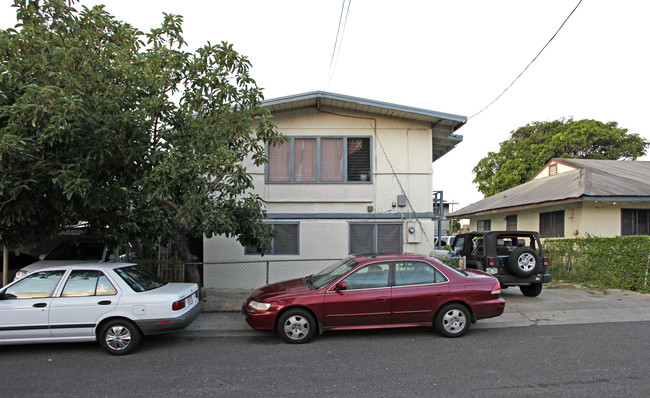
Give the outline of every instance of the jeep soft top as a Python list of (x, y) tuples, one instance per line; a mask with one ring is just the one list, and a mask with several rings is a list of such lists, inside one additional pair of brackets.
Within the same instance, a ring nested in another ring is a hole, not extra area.
[(547, 273), (548, 259), (545, 255), (538, 231), (479, 231), (457, 235), (452, 250), (458, 255), (464, 257), (464, 266), (485, 271), (497, 277), (503, 287), (514, 286), (519, 286), (524, 295), (534, 297), (541, 293), (543, 283), (551, 282), (552, 276)]

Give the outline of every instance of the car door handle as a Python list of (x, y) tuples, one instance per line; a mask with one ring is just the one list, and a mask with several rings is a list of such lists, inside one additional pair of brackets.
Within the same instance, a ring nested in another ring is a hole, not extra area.
[(109, 300), (102, 300), (104, 301), (99, 301), (98, 304), (101, 305), (110, 305), (111, 303), (111, 301)]
[(42, 308), (47, 306), (47, 303), (37, 303), (33, 305), (33, 307), (38, 308)]
[(385, 297), (380, 297), (376, 298), (376, 301), (385, 301), (389, 298)]

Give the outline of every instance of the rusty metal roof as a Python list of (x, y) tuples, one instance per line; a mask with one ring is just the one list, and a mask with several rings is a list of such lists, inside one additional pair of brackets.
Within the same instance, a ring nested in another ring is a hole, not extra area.
[(554, 158), (549, 162), (560, 163), (575, 167), (576, 169), (548, 177), (538, 178), (489, 197), (458, 210), (448, 215), (452, 218), (462, 218), (494, 211), (533, 205), (550, 204), (554, 202), (574, 200), (623, 200), (650, 201), (650, 161), (632, 161), (577, 159)]

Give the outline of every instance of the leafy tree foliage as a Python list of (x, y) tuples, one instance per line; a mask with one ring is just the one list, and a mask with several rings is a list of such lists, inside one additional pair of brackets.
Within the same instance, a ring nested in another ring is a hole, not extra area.
[(264, 251), (270, 248), (271, 230), (261, 223), (265, 208), (261, 198), (251, 193), (252, 179), (245, 166), (265, 163), (265, 143), (276, 144), (285, 140), (272, 123), (270, 113), (261, 107), (262, 92), (250, 75), (250, 61), (226, 43), (205, 45), (194, 52), (185, 51), (180, 16), (165, 14), (161, 27), (146, 33), (114, 18), (101, 6), (76, 10), (65, 0), (14, 1), (19, 23), (15, 29), (0, 30), (0, 240), (11, 247), (27, 246), (43, 233), (54, 234), (66, 225), (82, 221), (113, 245), (135, 235), (145, 241), (174, 240), (182, 260), (191, 261), (187, 237), (220, 234), (237, 237), (243, 245), (254, 245)]
[(475, 178), (473, 182), (478, 184), (478, 189), (487, 197), (514, 187), (526, 182), (547, 163), (553, 158), (599, 159), (618, 160), (632, 160), (644, 155), (649, 142), (636, 134), (628, 133), (627, 129), (619, 128), (616, 122), (605, 123), (587, 119), (576, 121), (570, 119), (548, 122), (534, 122), (512, 132), (509, 139), (501, 143), (499, 153), (491, 152), (474, 167)]
[(453, 235), (458, 234), (461, 229), (462, 228), (460, 219), (453, 219), (449, 221), (449, 229), (448, 233), (449, 235)]

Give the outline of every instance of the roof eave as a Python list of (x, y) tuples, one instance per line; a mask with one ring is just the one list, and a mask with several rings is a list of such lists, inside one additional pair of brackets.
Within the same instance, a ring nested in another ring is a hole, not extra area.
[(360, 112), (388, 117), (405, 119), (430, 124), (433, 136), (432, 143), (433, 162), (450, 151), (463, 140), (463, 136), (454, 133), (467, 122), (468, 117), (379, 101), (321, 91), (311, 92), (276, 98), (263, 101), (262, 105), (274, 113), (293, 111), (314, 107), (320, 110), (323, 107)]

